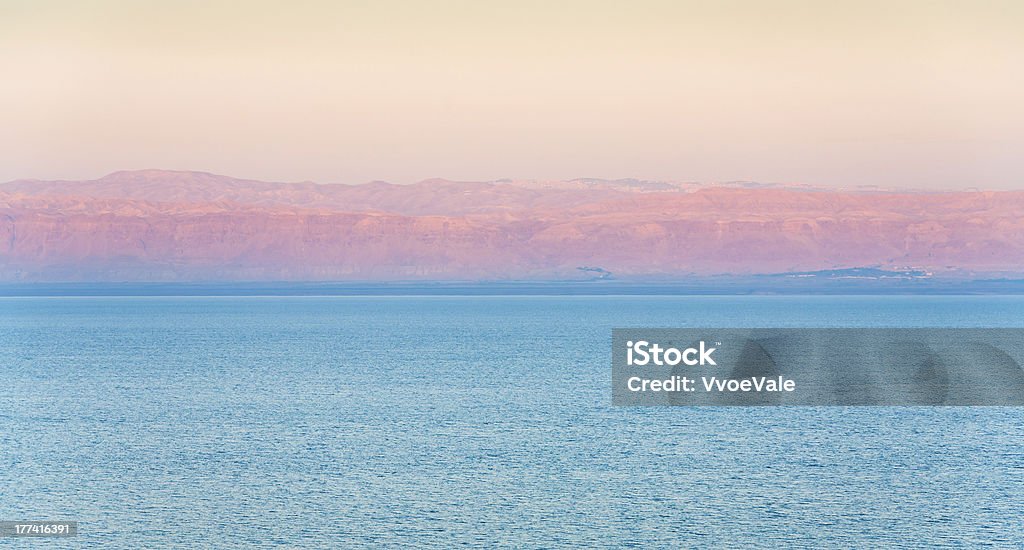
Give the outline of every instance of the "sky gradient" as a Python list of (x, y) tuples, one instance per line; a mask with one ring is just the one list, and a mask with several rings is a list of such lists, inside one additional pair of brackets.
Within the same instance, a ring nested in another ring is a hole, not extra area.
[(93, 178), (120, 169), (159, 168), (199, 170), (267, 180), (358, 183), (378, 179), (404, 183), (435, 177), (465, 180), (624, 177), (686, 181), (746, 180), (852, 186), (1024, 189), (1024, 4), (1017, 2), (300, 2), (0, 1), (0, 182), (20, 178)]

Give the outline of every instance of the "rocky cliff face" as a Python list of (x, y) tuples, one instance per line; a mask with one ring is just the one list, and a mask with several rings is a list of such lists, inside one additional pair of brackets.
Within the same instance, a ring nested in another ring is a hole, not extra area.
[(190, 172), (120, 172), (99, 180), (79, 182), (18, 181), (0, 185), (0, 281), (357, 280), (472, 280), (589, 278), (578, 266), (597, 266), (618, 278), (787, 272), (867, 266), (920, 268), (937, 272), (1024, 272), (1024, 192), (866, 193), (780, 188), (763, 188), (579, 181), (547, 184), (507, 182), (464, 183), (434, 180), (404, 187), (377, 182), (358, 186), (265, 183)]

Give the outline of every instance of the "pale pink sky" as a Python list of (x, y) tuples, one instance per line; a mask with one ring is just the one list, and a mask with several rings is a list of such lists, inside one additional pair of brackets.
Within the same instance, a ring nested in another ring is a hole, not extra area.
[(378, 178), (403, 183), (433, 177), (456, 179), (618, 177), (696, 181), (747, 180), (845, 185), (1024, 188), (1024, 2), (882, 2), (488, 1), (346, 2), (92, 1), (0, 0), (0, 181), (21, 178), (91, 178), (119, 169), (152, 168), (192, 169), (260, 179), (358, 183)]

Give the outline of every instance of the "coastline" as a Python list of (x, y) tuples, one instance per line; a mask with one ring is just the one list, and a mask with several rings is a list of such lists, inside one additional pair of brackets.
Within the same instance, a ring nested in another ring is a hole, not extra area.
[(773, 278), (753, 276), (692, 279), (666, 282), (610, 281), (522, 281), (482, 282), (413, 281), (393, 282), (141, 282), (70, 282), (0, 283), (0, 297), (37, 296), (458, 296), (488, 296), (541, 295), (564, 296), (744, 295), (1024, 295), (1024, 279), (822, 279), (818, 280)]

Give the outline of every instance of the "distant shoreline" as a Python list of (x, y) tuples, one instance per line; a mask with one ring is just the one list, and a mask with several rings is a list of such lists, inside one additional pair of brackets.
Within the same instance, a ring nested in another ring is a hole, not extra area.
[(711, 278), (669, 282), (597, 281), (428, 282), (240, 282), (144, 283), (140, 282), (68, 283), (0, 283), (0, 297), (37, 296), (347, 296), (526, 296), (709, 295), (1024, 295), (1024, 279), (959, 280), (955, 279), (893, 280), (826, 279), (821, 280), (738, 277), (734, 278)]

